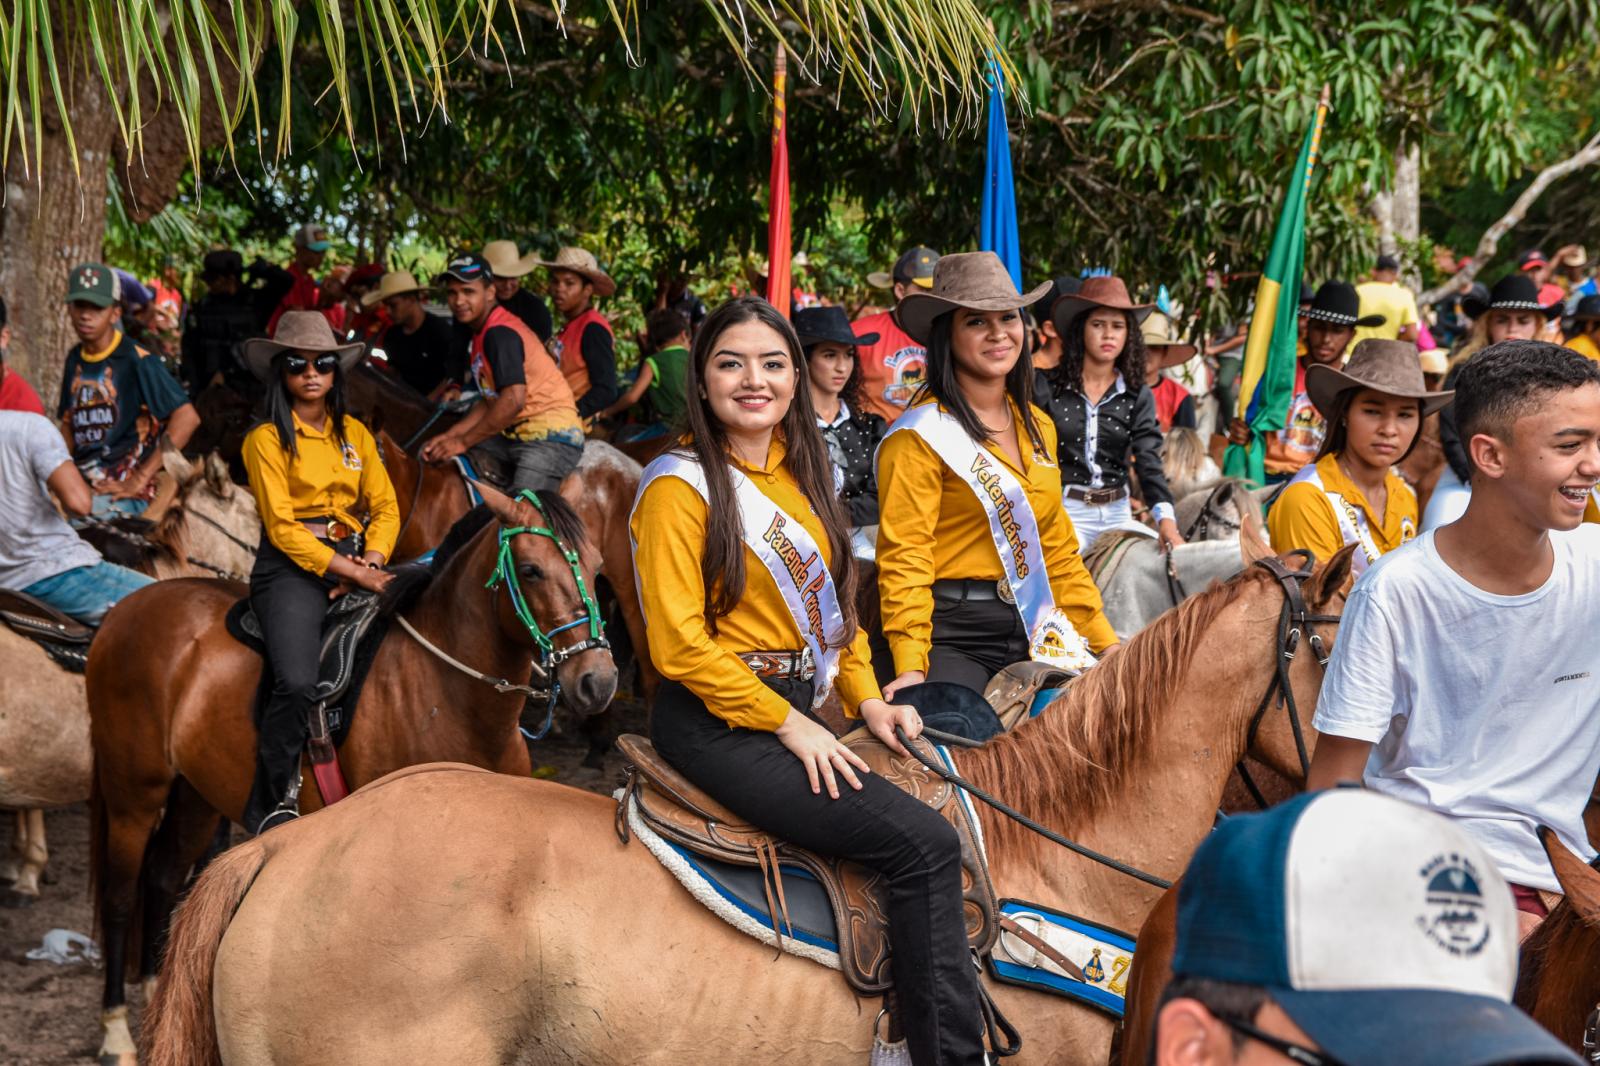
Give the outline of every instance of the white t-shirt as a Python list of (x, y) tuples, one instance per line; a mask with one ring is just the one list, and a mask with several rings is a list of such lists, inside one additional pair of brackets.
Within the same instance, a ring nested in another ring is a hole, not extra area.
[(1600, 767), (1600, 538), (1600, 526), (1587, 524), (1572, 532), (1552, 534), (1555, 558), (1552, 574), (1539, 589), (1521, 596), (1499, 596), (1480, 590), (1451, 569), (1438, 554), (1431, 531), (1383, 556), (1358, 582), (1347, 604), (1313, 724), (1324, 733), (1376, 743), (1363, 776), (1366, 786), (1450, 816), (1485, 847), (1511, 882), (1559, 892), (1559, 885), (1536, 835), (1540, 824), (1553, 828), (1566, 846), (1587, 861), (1595, 857), (1581, 819)]
[(58, 427), (42, 416), (29, 412), (0, 410), (0, 587), (23, 589), (34, 583), (78, 567), (93, 566), (102, 561), (98, 552), (75, 533), (54, 507), (46, 487), (48, 476), (71, 459)]

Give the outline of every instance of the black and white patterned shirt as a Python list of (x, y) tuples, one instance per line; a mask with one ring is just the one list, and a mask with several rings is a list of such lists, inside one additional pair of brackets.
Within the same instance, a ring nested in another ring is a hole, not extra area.
[(1131, 390), (1120, 374), (1105, 395), (1096, 403), (1066, 383), (1054, 381), (1042, 370), (1035, 378), (1035, 402), (1049, 414), (1058, 432), (1058, 451), (1063, 487), (1112, 488), (1128, 486), (1129, 455), (1139, 479), (1142, 496), (1157, 521), (1174, 517), (1172, 492), (1167, 484), (1162, 464), (1164, 444), (1152, 391), (1141, 383)]
[(875, 456), (877, 447), (887, 432), (887, 423), (880, 416), (866, 411), (852, 412), (841, 400), (839, 414), (830, 424), (818, 415), (817, 424), (827, 445), (835, 470), (835, 480), (841, 500), (847, 505), (852, 527), (877, 524), (879, 513), (878, 494), (875, 472)]

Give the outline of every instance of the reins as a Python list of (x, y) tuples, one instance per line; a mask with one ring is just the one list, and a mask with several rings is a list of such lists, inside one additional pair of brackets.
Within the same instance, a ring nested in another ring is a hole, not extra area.
[[(483, 673), (453, 658), (422, 636), (403, 616), (395, 616), (407, 633), (433, 655), (462, 673), (494, 687), (499, 692), (523, 692), (529, 699), (542, 693), (547, 697), (543, 723), (537, 732), (521, 731), (531, 740), (544, 739), (552, 725), (554, 709), (562, 692), (556, 669), (567, 660), (589, 650), (610, 650), (601, 614), (582, 573), (578, 552), (568, 546), (546, 517), (544, 507), (535, 493), (522, 489), (516, 497), (534, 507), (545, 525), (505, 527), (499, 529), (496, 562), (484, 587), (497, 595), (503, 585), (516, 615), (535, 643), (536, 657), (530, 664), (530, 681), (536, 673), (548, 686), (541, 690)], [(546, 632), (526, 604), (517, 576), (512, 543), (517, 536), (543, 536), (552, 540), (570, 568), (585, 610), (583, 615)], [(557, 649), (553, 639), (584, 624), (589, 627), (588, 637)]]
[[(122, 528), (113, 522), (92, 514), (81, 517), (80, 521), (98, 529), (113, 537), (147, 550), (176, 554), (171, 548), (140, 534)], [(248, 575), (240, 574), (185, 553), (182, 559), (189, 564), (208, 571), (223, 579), (244, 582), (249, 580)], [(231, 538), (229, 534), (213, 521), (195, 513), (184, 510), (185, 517), (199, 517), (209, 522)], [(243, 544), (235, 538), (235, 542), (240, 544), (253, 554), (257, 549)]]
[[(1300, 585), (1312, 576), (1314, 557), (1309, 551), (1295, 551), (1307, 561), (1303, 569), (1291, 570), (1275, 556), (1254, 563), (1272, 574), (1284, 596), (1278, 630), (1273, 677), (1249, 724), (1245, 750), (1252, 746), (1275, 694), (1281, 693), (1280, 703), (1287, 708), (1303, 772), (1309, 773), (1309, 759), (1289, 672), (1303, 631), (1320, 665), (1325, 668), (1329, 657), (1320, 635), (1314, 629), (1316, 623), (1338, 624), (1340, 615), (1310, 615), (1305, 605)], [(901, 727), (895, 729), (902, 746), (926, 769), (1043, 838), (1120, 873), (1164, 890), (1171, 887), (1171, 881), (1090, 849), (1038, 823), (964, 779), (940, 762), (924, 756), (911, 742)], [(922, 735), (940, 743), (965, 748), (980, 748), (985, 743), (924, 727)], [(1258, 803), (1267, 806), (1248, 776), (1242, 757), (1237, 768)], [(1591, 1021), (1600, 1028), (1600, 1007)]]
[[(1242, 530), (1242, 523), (1228, 519), (1219, 511), (1213, 508), (1213, 504), (1224, 488), (1234, 483), (1224, 480), (1211, 490), (1194, 520), (1182, 534), (1186, 542), (1205, 539), (1213, 519), (1220, 528), (1232, 532)], [(1178, 575), (1172, 551), (1169, 547), (1165, 552), (1165, 568), (1168, 589), (1174, 608), (1189, 596)]]

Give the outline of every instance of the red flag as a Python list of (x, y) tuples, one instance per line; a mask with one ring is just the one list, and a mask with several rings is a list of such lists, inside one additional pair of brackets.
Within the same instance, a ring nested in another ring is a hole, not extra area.
[(774, 105), (769, 205), (768, 264), (767, 298), (787, 319), (791, 306), (791, 239), (788, 161), (786, 142), (786, 57), (784, 47), (780, 44), (776, 55), (774, 75)]

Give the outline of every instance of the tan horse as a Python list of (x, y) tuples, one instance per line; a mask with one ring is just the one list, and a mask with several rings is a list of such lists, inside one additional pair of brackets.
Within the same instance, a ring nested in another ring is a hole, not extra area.
[[(37, 899), (49, 855), (42, 809), (84, 801), (89, 797), (91, 773), (88, 717), (83, 678), (58, 666), (37, 646), (0, 625), (0, 777), (0, 808), (16, 811), (10, 859), (0, 865), (0, 882), (11, 882), (0, 894), (0, 903), (21, 907)], [(217, 571), (245, 576), (251, 568), (260, 525), (252, 496), (231, 480), (224, 462), (214, 453), (195, 463), (167, 444), (163, 450), (163, 479), (147, 516), (152, 526), (141, 535), (148, 543), (136, 552), (138, 568), (154, 577), (213, 576)]]
[[(144, 1044), (151, 1066), (297, 1066), (315, 1063), (658, 1063), (706, 1062), (864, 1063), (878, 1004), (858, 1001), (838, 974), (748, 939), (699, 906), (644, 848), (617, 842), (612, 800), (557, 785), (436, 766), (389, 778), (341, 805), (227, 854), (201, 877), (178, 916)], [(1275, 673), (1273, 650), (1284, 595), (1270, 574), (1255, 568), (1169, 612), (1078, 682), (1050, 710), (956, 761), (969, 780), (1081, 843), (1171, 879), (1209, 829), (1227, 777), (1259, 720), (1253, 751), (1287, 773), (1301, 773), (1287, 714), (1275, 708), (1258, 720), (1255, 712)], [(979, 807), (997, 892), (1061, 908), (1122, 929), (1136, 929), (1158, 890), (1070, 853)], [(994, 986), (998, 1004), (1024, 1031), (1023, 1063), (1104, 1063), (1114, 1024), (1107, 1017), (1044, 993)], [(1305, 601), (1314, 614), (1338, 614), (1350, 584), (1349, 550), (1305, 583)], [(1314, 656), (1301, 653), (1287, 670), (1307, 731), (1322, 674)]]

